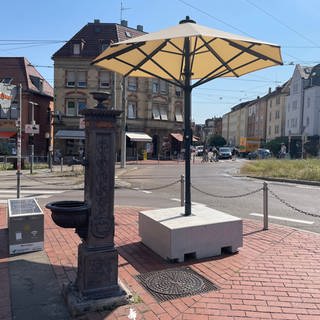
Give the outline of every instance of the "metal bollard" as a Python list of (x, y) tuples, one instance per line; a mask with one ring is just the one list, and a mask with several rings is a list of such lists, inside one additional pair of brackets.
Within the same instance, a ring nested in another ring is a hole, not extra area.
[(181, 203), (181, 207), (185, 206), (184, 205), (184, 198), (185, 186), (185, 182), (184, 175), (181, 175), (180, 184), (181, 182), (181, 197), (180, 195)]
[(263, 230), (268, 230), (268, 185), (265, 181), (263, 184), (263, 211), (264, 225)]
[(60, 169), (62, 173), (63, 171), (63, 159), (61, 156), (60, 163)]

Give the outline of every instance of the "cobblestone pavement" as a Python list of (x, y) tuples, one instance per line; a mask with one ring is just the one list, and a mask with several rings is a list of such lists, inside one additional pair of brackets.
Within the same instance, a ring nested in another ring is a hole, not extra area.
[[(301, 231), (277, 225), (270, 225), (268, 231), (262, 231), (261, 223), (249, 220), (244, 220), (243, 246), (238, 253), (200, 260), (191, 260), (185, 263), (175, 264), (166, 262), (143, 245), (138, 234), (138, 216), (139, 208), (129, 207), (115, 207), (116, 228), (115, 241), (119, 254), (119, 278), (130, 290), (135, 301), (131, 304), (119, 307), (111, 312), (94, 312), (78, 318), (82, 320), (89, 319), (128, 319), (136, 314), (136, 320), (145, 319), (212, 319), (216, 320), (229, 319), (277, 319), (320, 320), (320, 235)], [(162, 302), (158, 302), (136, 279), (135, 276), (147, 272), (182, 266), (188, 266), (218, 286), (218, 290)], [(52, 222), (49, 212), (45, 209), (45, 251), (59, 286), (75, 279), (77, 262), (77, 245), (81, 242), (72, 229), (61, 229)], [(10, 320), (15, 311), (11, 309), (9, 264), (11, 258), (8, 257), (6, 219), (6, 210), (3, 205), (0, 210), (0, 320)], [(33, 319), (37, 319), (37, 306), (34, 305)]]

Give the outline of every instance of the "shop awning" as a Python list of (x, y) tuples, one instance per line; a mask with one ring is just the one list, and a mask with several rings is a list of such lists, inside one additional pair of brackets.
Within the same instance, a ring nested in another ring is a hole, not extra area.
[(0, 138), (10, 138), (16, 135), (16, 132), (4, 131), (2, 132), (0, 132)]
[(183, 135), (179, 133), (171, 133), (170, 135), (175, 139), (178, 141), (182, 142), (183, 140)]
[(126, 132), (126, 136), (132, 141), (141, 142), (151, 142), (152, 140), (152, 138), (148, 135), (144, 133), (140, 132)]
[[(179, 133), (171, 133), (170, 135), (178, 141), (182, 142), (183, 140), (183, 135)], [(192, 140), (194, 141), (194, 142), (199, 140), (199, 138), (195, 136), (194, 135)]]
[(55, 138), (58, 139), (71, 139), (80, 140), (85, 139), (85, 134), (84, 130), (58, 130), (56, 134), (55, 133)]

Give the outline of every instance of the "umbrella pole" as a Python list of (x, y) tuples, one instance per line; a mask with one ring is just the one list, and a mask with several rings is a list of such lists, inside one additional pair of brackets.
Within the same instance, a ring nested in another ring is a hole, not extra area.
[(190, 41), (188, 37), (185, 38), (184, 47), (185, 60), (184, 75), (184, 125), (185, 155), (185, 214), (183, 215), (187, 216), (191, 215), (191, 183), (190, 178), (191, 180), (190, 173), (190, 153), (192, 137), (191, 126), (191, 81), (190, 58)]

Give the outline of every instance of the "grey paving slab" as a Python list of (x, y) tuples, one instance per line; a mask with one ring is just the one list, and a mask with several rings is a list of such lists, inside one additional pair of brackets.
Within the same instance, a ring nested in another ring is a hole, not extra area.
[(42, 251), (10, 257), (9, 264), (9, 269), (11, 289), (11, 303), (13, 319), (18, 320), (22, 319), (27, 320), (47, 319), (64, 320), (71, 319), (62, 298), (61, 291), (48, 258), (45, 252)]

